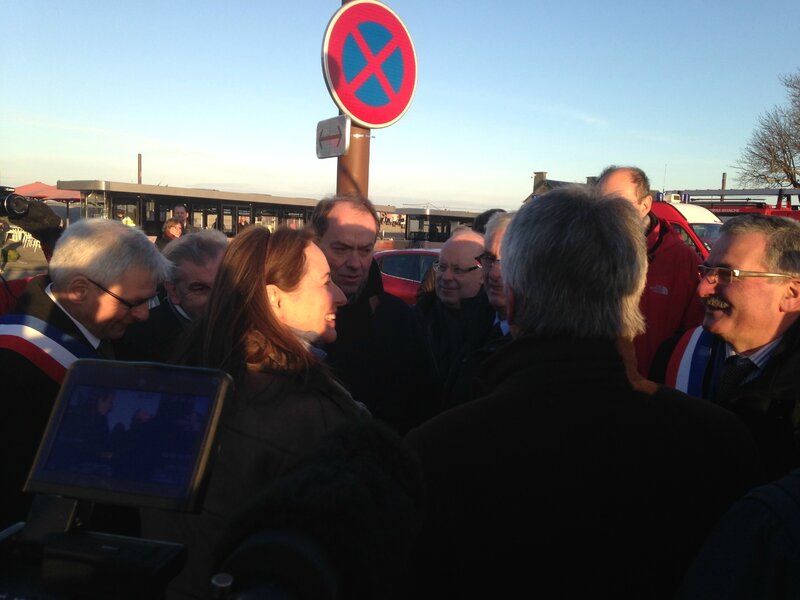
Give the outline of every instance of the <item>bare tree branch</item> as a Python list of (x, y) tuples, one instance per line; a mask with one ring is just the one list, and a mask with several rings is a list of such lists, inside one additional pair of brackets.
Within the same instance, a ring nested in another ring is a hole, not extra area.
[(739, 172), (739, 183), (744, 186), (787, 187), (800, 187), (800, 172), (797, 167), (800, 163), (800, 71), (781, 78), (789, 97), (788, 105), (776, 107), (760, 116), (755, 130), (734, 166)]

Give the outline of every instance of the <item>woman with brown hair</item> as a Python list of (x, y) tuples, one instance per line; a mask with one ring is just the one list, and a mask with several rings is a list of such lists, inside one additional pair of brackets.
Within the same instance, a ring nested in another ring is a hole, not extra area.
[(265, 228), (251, 227), (234, 237), (224, 255), (204, 314), (192, 330), (184, 350), (181, 363), (226, 370), (235, 380), (235, 392), (226, 405), (217, 434), (218, 451), (201, 511), (197, 516), (142, 509), (142, 531), (144, 536), (186, 544), (189, 553), (185, 570), (169, 585), (167, 597), (208, 597), (214, 565), (213, 552), (221, 534), (233, 515), (267, 484), (305, 455), (324, 434), (344, 424), (369, 415), (329, 374), (319, 360), (312, 344), (318, 339), (335, 340), (335, 309), (346, 301), (343, 293), (331, 280), (327, 261), (308, 231), (280, 227), (272, 234)]

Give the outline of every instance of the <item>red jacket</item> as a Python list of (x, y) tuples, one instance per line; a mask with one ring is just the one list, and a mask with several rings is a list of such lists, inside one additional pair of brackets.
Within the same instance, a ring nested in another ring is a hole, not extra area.
[(24, 290), (32, 277), (28, 277), (20, 279), (8, 280), (3, 279), (0, 283), (0, 315), (7, 313), (14, 308), (17, 300)]
[(647, 331), (634, 340), (639, 372), (646, 378), (658, 347), (667, 339), (686, 330), (702, 324), (704, 309), (696, 292), (698, 282), (697, 267), (701, 261), (699, 255), (687, 245), (665, 220), (657, 219), (651, 212), (651, 218), (655, 223), (647, 235), (647, 241), (649, 265), (645, 289), (640, 302), (640, 306), (646, 320)]

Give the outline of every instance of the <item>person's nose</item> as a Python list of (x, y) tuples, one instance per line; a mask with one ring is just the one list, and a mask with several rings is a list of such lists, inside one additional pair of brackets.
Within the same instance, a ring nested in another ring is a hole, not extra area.
[(355, 251), (348, 252), (346, 259), (346, 265), (350, 268), (357, 269), (360, 267), (361, 263), (360, 259), (358, 255), (357, 251), (353, 250)]
[(135, 320), (140, 321), (146, 321), (149, 317), (149, 303), (146, 302), (132, 309), (131, 313)]
[(696, 294), (700, 297), (708, 297), (714, 295), (716, 291), (717, 284), (717, 280), (713, 278), (711, 282), (707, 277), (703, 277), (699, 279), (696, 289)]

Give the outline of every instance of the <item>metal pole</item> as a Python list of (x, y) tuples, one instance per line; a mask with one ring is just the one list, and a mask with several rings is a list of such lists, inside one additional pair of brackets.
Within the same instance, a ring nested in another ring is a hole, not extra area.
[[(725, 172), (724, 171), (722, 175), (721, 190), (725, 190), (726, 189), (726, 185), (727, 173)], [(725, 196), (721, 194), (720, 199), (721, 202), (725, 200)]]
[[(351, 127), (350, 142), (348, 153), (337, 158), (337, 186), (336, 191), (337, 195), (358, 195), (365, 198), (369, 197), (369, 159), (371, 130), (357, 125), (353, 123)], [(353, 0), (342, 0), (343, 6)]]

